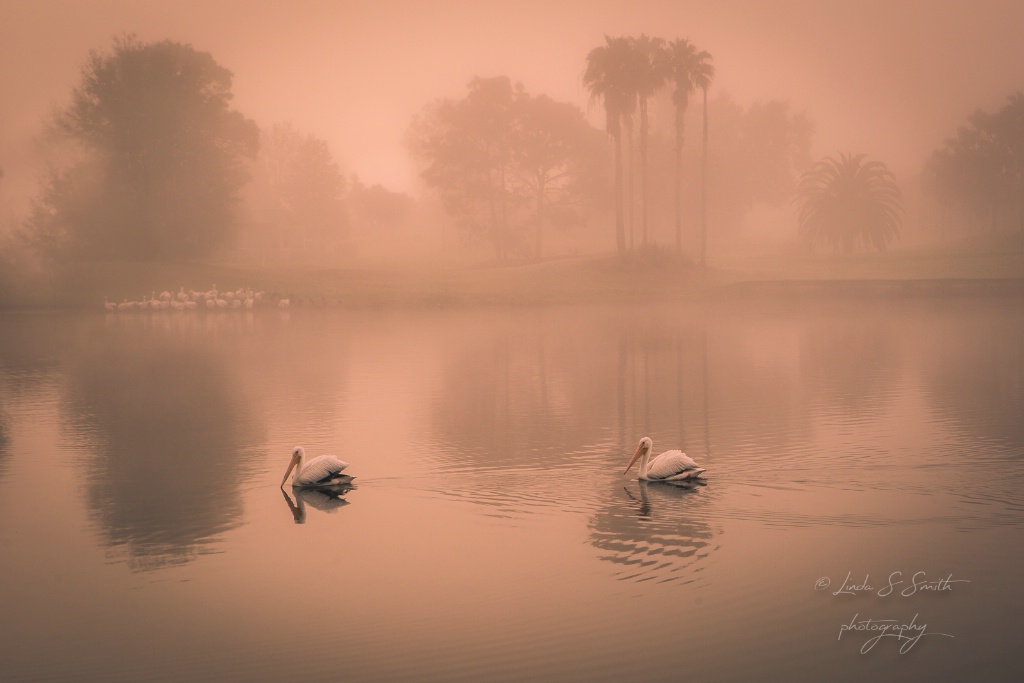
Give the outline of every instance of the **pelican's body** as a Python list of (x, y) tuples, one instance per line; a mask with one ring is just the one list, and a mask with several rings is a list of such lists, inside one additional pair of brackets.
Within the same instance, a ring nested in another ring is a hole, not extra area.
[(649, 437), (645, 437), (641, 440), (624, 473), (629, 471), (636, 460), (640, 459), (638, 479), (649, 481), (676, 481), (696, 479), (706, 470), (680, 450), (670, 450), (662, 453), (652, 459), (651, 454), (653, 447), (653, 442)]
[(311, 459), (308, 463), (304, 463), (304, 449), (296, 446), (289, 465), (281, 484), (283, 486), (289, 475), (294, 471), (292, 478), (292, 486), (303, 488), (322, 488), (349, 485), (353, 477), (341, 474), (344, 469), (348, 467), (348, 463), (340, 460), (332, 455), (323, 455)]

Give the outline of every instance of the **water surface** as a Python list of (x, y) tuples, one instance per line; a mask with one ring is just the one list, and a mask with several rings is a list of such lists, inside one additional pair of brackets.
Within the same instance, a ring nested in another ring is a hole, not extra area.
[[(722, 303), (713, 306), (587, 307), (500, 310), (360, 312), (329, 310), (123, 314), (3, 313), (0, 333), (0, 679), (16, 681), (334, 681), (1015, 680), (1024, 677), (1015, 649), (1024, 504), (1024, 311), (1018, 301), (966, 298), (946, 301)], [(339, 499), (278, 488), (293, 445), (349, 460), (357, 487)], [(681, 447), (708, 469), (706, 485), (689, 488), (639, 483), (621, 471), (644, 434), (661, 450)], [(869, 644), (882, 623), (917, 626)]]

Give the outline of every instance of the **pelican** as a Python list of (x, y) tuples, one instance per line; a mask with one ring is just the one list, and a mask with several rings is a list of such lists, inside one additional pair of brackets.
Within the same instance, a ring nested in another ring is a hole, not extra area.
[(653, 446), (652, 440), (648, 437), (643, 437), (623, 474), (629, 471), (636, 460), (640, 457), (638, 479), (650, 481), (678, 481), (698, 478), (706, 470), (698, 465), (695, 461), (680, 450), (669, 450), (652, 459), (650, 458)]
[(348, 485), (354, 477), (340, 474), (344, 469), (348, 467), (348, 463), (340, 460), (332, 455), (322, 455), (314, 458), (304, 465), (305, 453), (303, 447), (295, 447), (288, 468), (281, 483), (281, 488), (293, 470), (292, 486), (302, 488), (317, 488)]

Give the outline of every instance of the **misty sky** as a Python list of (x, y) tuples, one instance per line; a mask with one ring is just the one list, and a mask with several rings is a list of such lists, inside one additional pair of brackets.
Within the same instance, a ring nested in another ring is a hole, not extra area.
[[(460, 96), (472, 76), (509, 75), (535, 94), (543, 93), (587, 107), (589, 96), (579, 83), (588, 50), (603, 41), (603, 34), (684, 37), (712, 53), (719, 74), (712, 91), (727, 91), (742, 105), (772, 98), (785, 99), (817, 124), (814, 153), (818, 156), (839, 151), (865, 152), (888, 163), (897, 174), (916, 173), (924, 159), (976, 108), (993, 110), (1024, 85), (1024, 3), (1017, 0), (736, 0), (530, 1), (524, 0), (347, 2), (331, 0), (0, 0), (0, 166), (5, 170), (0, 199), (34, 189), (31, 141), (49, 110), (67, 103), (89, 49), (108, 49), (115, 35), (133, 31), (144, 41), (173, 39), (207, 52), (234, 73), (235, 107), (264, 127), (283, 120), (327, 140), (345, 171), (399, 190), (411, 190), (416, 183), (401, 140), (412, 117), (434, 98)], [(591, 119), (602, 126), (604, 117), (595, 105)]]

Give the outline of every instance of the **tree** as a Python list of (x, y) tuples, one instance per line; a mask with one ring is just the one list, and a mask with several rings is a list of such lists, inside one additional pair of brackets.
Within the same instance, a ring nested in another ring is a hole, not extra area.
[(587, 56), (587, 65), (583, 77), (583, 85), (590, 91), (592, 99), (602, 101), (606, 114), (606, 131), (613, 140), (615, 177), (614, 186), (616, 241), (619, 254), (624, 255), (626, 251), (625, 229), (623, 211), (623, 193), (622, 126), (624, 121), (631, 131), (631, 116), (635, 101), (634, 79), (631, 73), (631, 66), (635, 59), (635, 54), (627, 38), (615, 38), (605, 35), (606, 44), (592, 49)]
[[(714, 67), (711, 63), (711, 55), (706, 51), (698, 51), (696, 47), (686, 39), (675, 39), (662, 54), (668, 79), (674, 86), (672, 98), (675, 109), (676, 158), (675, 215), (676, 249), (680, 254), (682, 250), (682, 157), (685, 123), (685, 118), (690, 96), (698, 86), (704, 93), (705, 112), (704, 121), (704, 159), (706, 159), (707, 122), (706, 97), (707, 90), (714, 76)], [(702, 216), (701, 265), (704, 261), (706, 234), (706, 191), (702, 189)], [(702, 161), (702, 188), (706, 175), (706, 161)]]
[(425, 166), (420, 174), (427, 184), (438, 191), (448, 214), (453, 217), (464, 238), (469, 241), (482, 237), (493, 244), (499, 261), (508, 258), (513, 245), (513, 213), (522, 199), (512, 188), (510, 139), (512, 130), (513, 103), (523, 92), (522, 85), (513, 86), (508, 77), (478, 78), (469, 81), (467, 98), (460, 100), (443, 100), (428, 106), (426, 114), (412, 123), (409, 139), (412, 152)]
[(232, 73), (215, 62), (211, 55), (172, 41), (143, 44), (131, 35), (116, 39), (110, 52), (91, 51), (69, 106), (58, 113), (52, 132), (78, 150), (71, 164), (54, 164), (27, 225), (53, 257), (122, 258), (153, 260), (183, 260), (206, 254), (226, 243), (234, 224), (232, 210), (239, 191), (247, 179), (245, 161), (258, 150), (258, 128), (230, 106)]
[(580, 222), (581, 216), (575, 210), (593, 183), (592, 170), (603, 160), (598, 133), (586, 122), (582, 111), (571, 103), (558, 102), (545, 95), (521, 97), (517, 102), (513, 152), (517, 177), (527, 193), (533, 197), (533, 221), (535, 228), (533, 253), (535, 258), (542, 258), (544, 227), (549, 223), (568, 225)]
[(554, 207), (571, 203), (585, 173), (590, 128), (579, 110), (571, 105), (558, 103), (544, 96), (532, 97), (520, 86), (503, 77), (475, 78), (469, 84), (469, 92), (463, 100), (444, 100), (427, 107), (426, 113), (410, 127), (409, 142), (413, 154), (423, 163), (422, 178), (439, 192), (447, 212), (454, 218), (465, 239), (484, 238), (492, 244), (500, 261), (517, 252), (528, 252), (523, 236), (532, 226), (535, 238), (534, 256), (540, 257), (543, 227)]
[[(793, 112), (786, 101), (756, 102), (744, 108), (725, 92), (708, 98), (708, 119), (714, 121), (715, 139), (705, 158), (699, 145), (683, 146), (681, 163), (676, 157), (674, 107), (671, 91), (661, 93), (652, 102), (651, 154), (651, 212), (671, 217), (680, 203), (682, 251), (698, 262), (700, 233), (701, 203), (706, 200), (708, 214), (714, 217), (714, 238), (723, 243), (737, 236), (752, 208), (780, 207), (792, 202), (801, 173), (812, 165), (810, 150), (814, 126), (803, 114)], [(664, 226), (652, 226), (652, 239), (673, 245), (675, 227), (670, 219)], [(687, 130), (699, 130), (703, 115), (700, 107), (689, 107), (685, 126)], [(759, 223), (756, 230), (765, 235), (775, 224)], [(700, 183), (701, 170), (706, 157), (707, 183)], [(680, 165), (682, 182), (676, 183), (676, 170)]]
[(407, 194), (393, 191), (379, 184), (367, 186), (357, 176), (353, 176), (348, 194), (353, 225), (371, 236), (394, 238), (409, 219), (415, 205), (414, 199)]
[(702, 91), (702, 144), (701, 167), (701, 232), (699, 265), (706, 266), (707, 236), (707, 164), (709, 131), (708, 122), (708, 90), (713, 80), (715, 71), (714, 67), (710, 62), (710, 55), (704, 51), (701, 52), (706, 55), (708, 61), (699, 63), (693, 74), (692, 79), (695, 86)]
[(649, 130), (648, 101), (664, 83), (668, 75), (665, 63), (662, 57), (665, 42), (661, 39), (648, 37), (645, 33), (630, 41), (635, 53), (635, 87), (639, 108), (640, 130), (640, 152), (641, 210), (642, 244), (646, 247), (648, 243), (648, 152)]
[(956, 136), (945, 141), (944, 146), (934, 152), (925, 169), (926, 182), (931, 192), (945, 202), (963, 206), (976, 215), (986, 217), (990, 231), (996, 232), (1001, 224), (1008, 223), (1013, 231), (1024, 230), (1024, 93), (1018, 93), (1010, 97), (1006, 105), (994, 114), (978, 111), (969, 117), (968, 124), (959, 128)]
[(864, 162), (865, 155), (840, 154), (838, 158), (827, 157), (803, 174), (798, 190), (800, 235), (812, 248), (819, 243), (827, 244), (836, 252), (852, 253), (858, 246), (871, 247), (883, 252), (890, 241), (898, 237), (903, 211), (901, 194), (893, 175), (882, 162), (872, 161)]
[(261, 226), (260, 235), (247, 235), (250, 246), (261, 253), (271, 249), (279, 259), (309, 261), (329, 261), (337, 258), (348, 227), (347, 213), (343, 198), (345, 190), (345, 179), (326, 142), (315, 136), (301, 132), (289, 123), (277, 123), (261, 134), (259, 155), (254, 169), (249, 202), (251, 209), (251, 226)]

